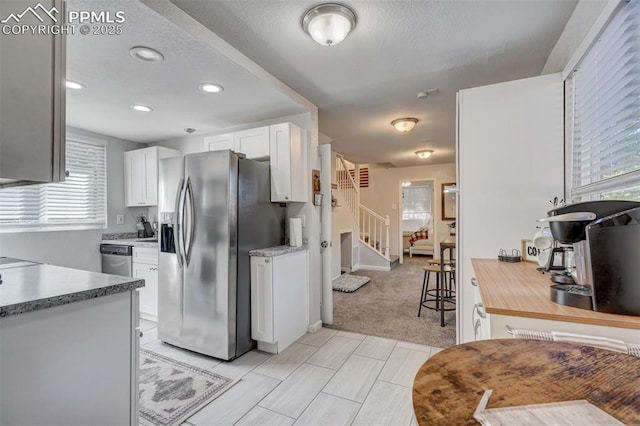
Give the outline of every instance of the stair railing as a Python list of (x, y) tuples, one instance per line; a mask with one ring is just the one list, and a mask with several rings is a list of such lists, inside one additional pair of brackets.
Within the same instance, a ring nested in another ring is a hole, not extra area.
[(389, 216), (383, 217), (370, 209), (360, 204), (359, 212), (360, 220), (359, 219), (360, 235), (360, 239), (386, 258), (390, 260), (389, 241), (390, 220)]

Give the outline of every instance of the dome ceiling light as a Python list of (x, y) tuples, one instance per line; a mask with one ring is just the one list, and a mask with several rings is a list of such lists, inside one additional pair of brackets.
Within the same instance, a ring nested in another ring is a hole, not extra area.
[(308, 34), (318, 43), (324, 46), (334, 46), (343, 41), (346, 37), (356, 26), (356, 17), (354, 12), (346, 6), (334, 3), (327, 3), (315, 6), (306, 12), (302, 20), (302, 28)]
[(130, 55), (134, 58), (141, 61), (146, 62), (159, 62), (164, 60), (164, 57), (162, 53), (156, 50), (149, 47), (143, 46), (136, 46), (130, 49)]
[(394, 128), (400, 132), (406, 133), (410, 131), (415, 127), (419, 120), (417, 118), (407, 117), (405, 118), (401, 118), (393, 120), (391, 124)]
[(435, 151), (431, 150), (420, 150), (415, 152), (415, 154), (421, 159), (426, 159), (430, 157), (433, 153)]

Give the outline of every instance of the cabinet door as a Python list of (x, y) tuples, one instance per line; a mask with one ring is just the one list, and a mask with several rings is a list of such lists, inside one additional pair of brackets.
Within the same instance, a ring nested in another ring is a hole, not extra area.
[(143, 204), (144, 200), (144, 183), (145, 179), (144, 166), (144, 154), (140, 152), (140, 150), (131, 151), (125, 152), (125, 188), (126, 206), (131, 207), (137, 207)]
[(235, 145), (238, 152), (245, 154), (248, 159), (254, 159), (259, 160), (268, 158), (270, 154), (270, 141), (269, 126), (262, 127), (238, 132), (235, 133)]
[(272, 202), (287, 202), (291, 201), (291, 163), (290, 140), (290, 131), (289, 123), (270, 126), (270, 159), (271, 181), (271, 198)]
[(144, 264), (133, 263), (133, 277), (145, 280), (145, 286), (139, 289), (140, 301), (140, 313), (149, 315), (153, 317), (157, 316), (157, 294), (158, 268), (155, 266)]
[(204, 147), (205, 151), (212, 151), (227, 150), (238, 151), (235, 141), (233, 133), (211, 136), (204, 138)]
[(143, 149), (144, 161), (144, 192), (143, 205), (150, 206), (157, 206), (158, 176), (158, 155), (157, 148), (149, 148), (144, 150)]
[(252, 338), (261, 342), (274, 343), (274, 324), (273, 300), (272, 259), (261, 257), (251, 257), (251, 320)]
[[(30, 183), (64, 181), (65, 165), (65, 70), (66, 66), (65, 49), (65, 34), (49, 35), (28, 33), (17, 35), (1, 34), (0, 39), (0, 127), (2, 131), (0, 137), (0, 188), (5, 184), (18, 181), (23, 184)], [(54, 22), (43, 13), (44, 21), (32, 13), (27, 13), (28, 6), (37, 5), (48, 11), (55, 7), (54, 15), (62, 25), (65, 15), (64, 3), (59, 0), (44, 0), (36, 2), (1, 0), (0, 5), (0, 18), (8, 20), (4, 28), (14, 25), (26, 26), (47, 25)]]

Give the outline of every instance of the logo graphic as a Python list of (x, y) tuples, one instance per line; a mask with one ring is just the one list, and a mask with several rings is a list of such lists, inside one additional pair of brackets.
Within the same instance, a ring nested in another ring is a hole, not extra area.
[(5, 19), (0, 22), (3, 24), (7, 24), (11, 20), (15, 21), (15, 23), (19, 23), (22, 18), (28, 13), (30, 13), (36, 17), (40, 22), (44, 23), (44, 19), (42, 17), (38, 12), (38, 10), (43, 13), (50, 18), (53, 22), (57, 22), (57, 18), (53, 15), (60, 13), (54, 6), (50, 9), (45, 8), (40, 2), (34, 7), (29, 6), (22, 13), (16, 14), (12, 13)]

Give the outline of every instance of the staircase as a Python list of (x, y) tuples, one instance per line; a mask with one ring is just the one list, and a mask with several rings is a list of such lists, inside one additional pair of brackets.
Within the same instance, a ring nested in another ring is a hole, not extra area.
[(363, 268), (385, 270), (391, 270), (398, 262), (397, 256), (392, 259), (389, 252), (389, 236), (390, 220), (388, 215), (384, 217), (361, 204), (360, 199), (359, 185), (356, 181), (360, 175), (358, 165), (350, 166), (340, 154), (336, 154), (336, 161), (335, 165), (337, 188), (345, 207), (349, 209), (357, 226), (359, 243), (361, 248), (360, 257), (360, 264)]

